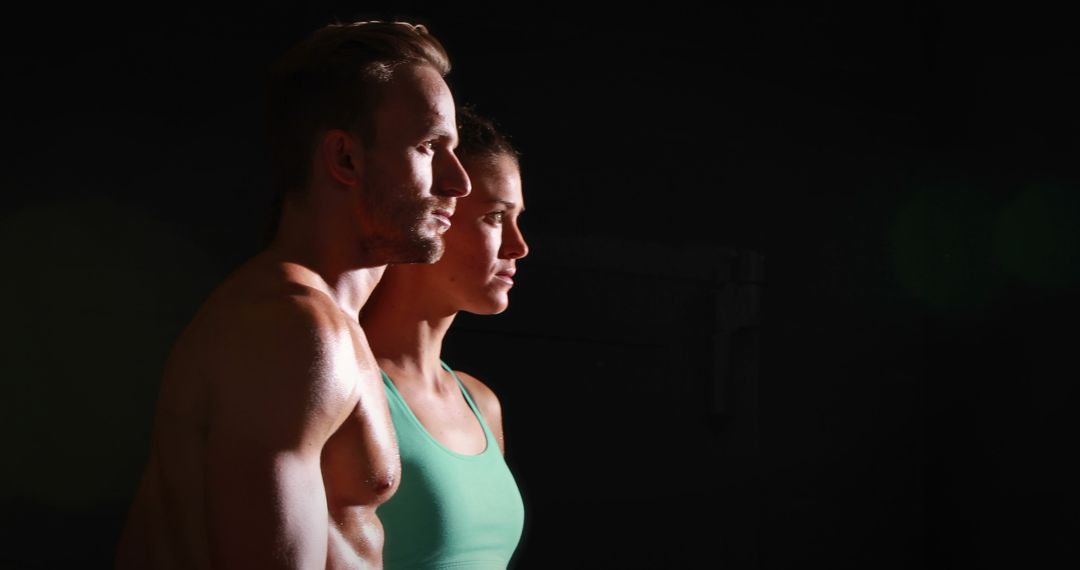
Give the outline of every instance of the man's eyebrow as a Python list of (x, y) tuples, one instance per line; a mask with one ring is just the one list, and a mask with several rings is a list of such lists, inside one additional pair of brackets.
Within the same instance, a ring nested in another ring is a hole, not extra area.
[(456, 136), (456, 131), (452, 129), (447, 128), (442, 125), (430, 125), (428, 131), (439, 137), (446, 138), (451, 138)]
[[(509, 209), (515, 209), (517, 206), (517, 204), (511, 201), (502, 200), (498, 199), (491, 199), (489, 202), (503, 205)], [(524, 208), (521, 209), (524, 211)]]
[(457, 132), (453, 130), (440, 127), (434, 127), (429, 130), (438, 140), (447, 142), (450, 146), (452, 151), (456, 149), (460, 142)]
[(433, 136), (439, 138), (454, 139), (457, 135), (456, 130), (447, 127), (444, 121), (438, 117), (430, 117), (424, 121), (421, 128), (426, 136)]
[(456, 133), (450, 129), (445, 128), (436, 124), (430, 124), (423, 129), (424, 137), (451, 140), (456, 139)]

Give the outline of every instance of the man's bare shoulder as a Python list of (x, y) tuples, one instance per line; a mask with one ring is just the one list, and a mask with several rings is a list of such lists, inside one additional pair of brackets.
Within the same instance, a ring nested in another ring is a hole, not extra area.
[(352, 340), (354, 326), (330, 296), (319, 288), (310, 272), (283, 264), (260, 263), (241, 267), (213, 293), (185, 335), (189, 356), (200, 361), (202, 370), (210, 383), (211, 415), (220, 421), (249, 415), (236, 411), (249, 410), (252, 414), (276, 416), (280, 420), (292, 418), (297, 421), (278, 423), (298, 427), (308, 419), (323, 424), (315, 430), (321, 432), (340, 423), (355, 403), (355, 374), (357, 363)]
[(275, 337), (282, 334), (311, 336), (313, 341), (348, 332), (349, 320), (330, 296), (318, 287), (319, 278), (312, 271), (294, 264), (272, 262), (256, 258), (238, 269), (213, 291), (193, 321), (190, 332), (200, 336), (209, 335), (216, 341), (229, 341), (230, 348), (236, 349), (234, 342), (252, 338)]

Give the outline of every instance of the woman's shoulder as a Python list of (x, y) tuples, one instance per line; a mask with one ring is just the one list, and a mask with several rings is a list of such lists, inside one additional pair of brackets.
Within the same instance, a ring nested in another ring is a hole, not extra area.
[(501, 414), (501, 407), (497, 395), (483, 382), (472, 375), (460, 370), (454, 370), (455, 375), (459, 378), (485, 417), (491, 419), (498, 418)]
[(501, 452), (505, 453), (504, 437), (502, 423), (501, 405), (495, 393), (484, 383), (470, 374), (455, 370), (454, 372), (460, 380), (472, 398), (497, 441)]

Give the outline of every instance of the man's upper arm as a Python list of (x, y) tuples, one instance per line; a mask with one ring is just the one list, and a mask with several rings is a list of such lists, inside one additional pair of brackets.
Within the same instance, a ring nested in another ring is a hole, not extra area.
[(322, 447), (347, 414), (351, 388), (344, 382), (335, 363), (344, 331), (335, 326), (334, 319), (309, 300), (294, 300), (266, 306), (244, 317), (236, 327), (225, 331), (220, 364), (215, 367), (211, 400), (211, 418), (207, 437), (206, 506), (209, 547), (215, 564), (223, 567), (296, 568), (325, 566), (328, 531), (328, 518), (319, 458)]

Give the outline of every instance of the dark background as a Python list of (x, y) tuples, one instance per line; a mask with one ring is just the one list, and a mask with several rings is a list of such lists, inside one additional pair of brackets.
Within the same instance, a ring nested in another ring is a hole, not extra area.
[(1031, 4), (1000, 9), (974, 3), (757, 2), (703, 9), (682, 0), (604, 9), (573, 3), (379, 7), (360, 3), (275, 3), (243, 8), (187, 4), (70, 9), (51, 6), (3, 15), (0, 68), (3, 74), (0, 254), (4, 259), (0, 423), (5, 442), (0, 483), (0, 568), (106, 567), (145, 457), (161, 367), (171, 344), (211, 288), (258, 248), (269, 210), (268, 167), (260, 136), (260, 82), (266, 66), (288, 46), (334, 18), (398, 17), (426, 23), (451, 52), (456, 98), (496, 118), (522, 148), (531, 257), (523, 261), (511, 309), (502, 317), (461, 317), (443, 355), (452, 365), (485, 378), (504, 400), (509, 459), (528, 503), (527, 529), (516, 559), (517, 568), (907, 568), (1070, 567), (1078, 560), (1073, 425), (1080, 208), (1078, 46), (1072, 17)]

